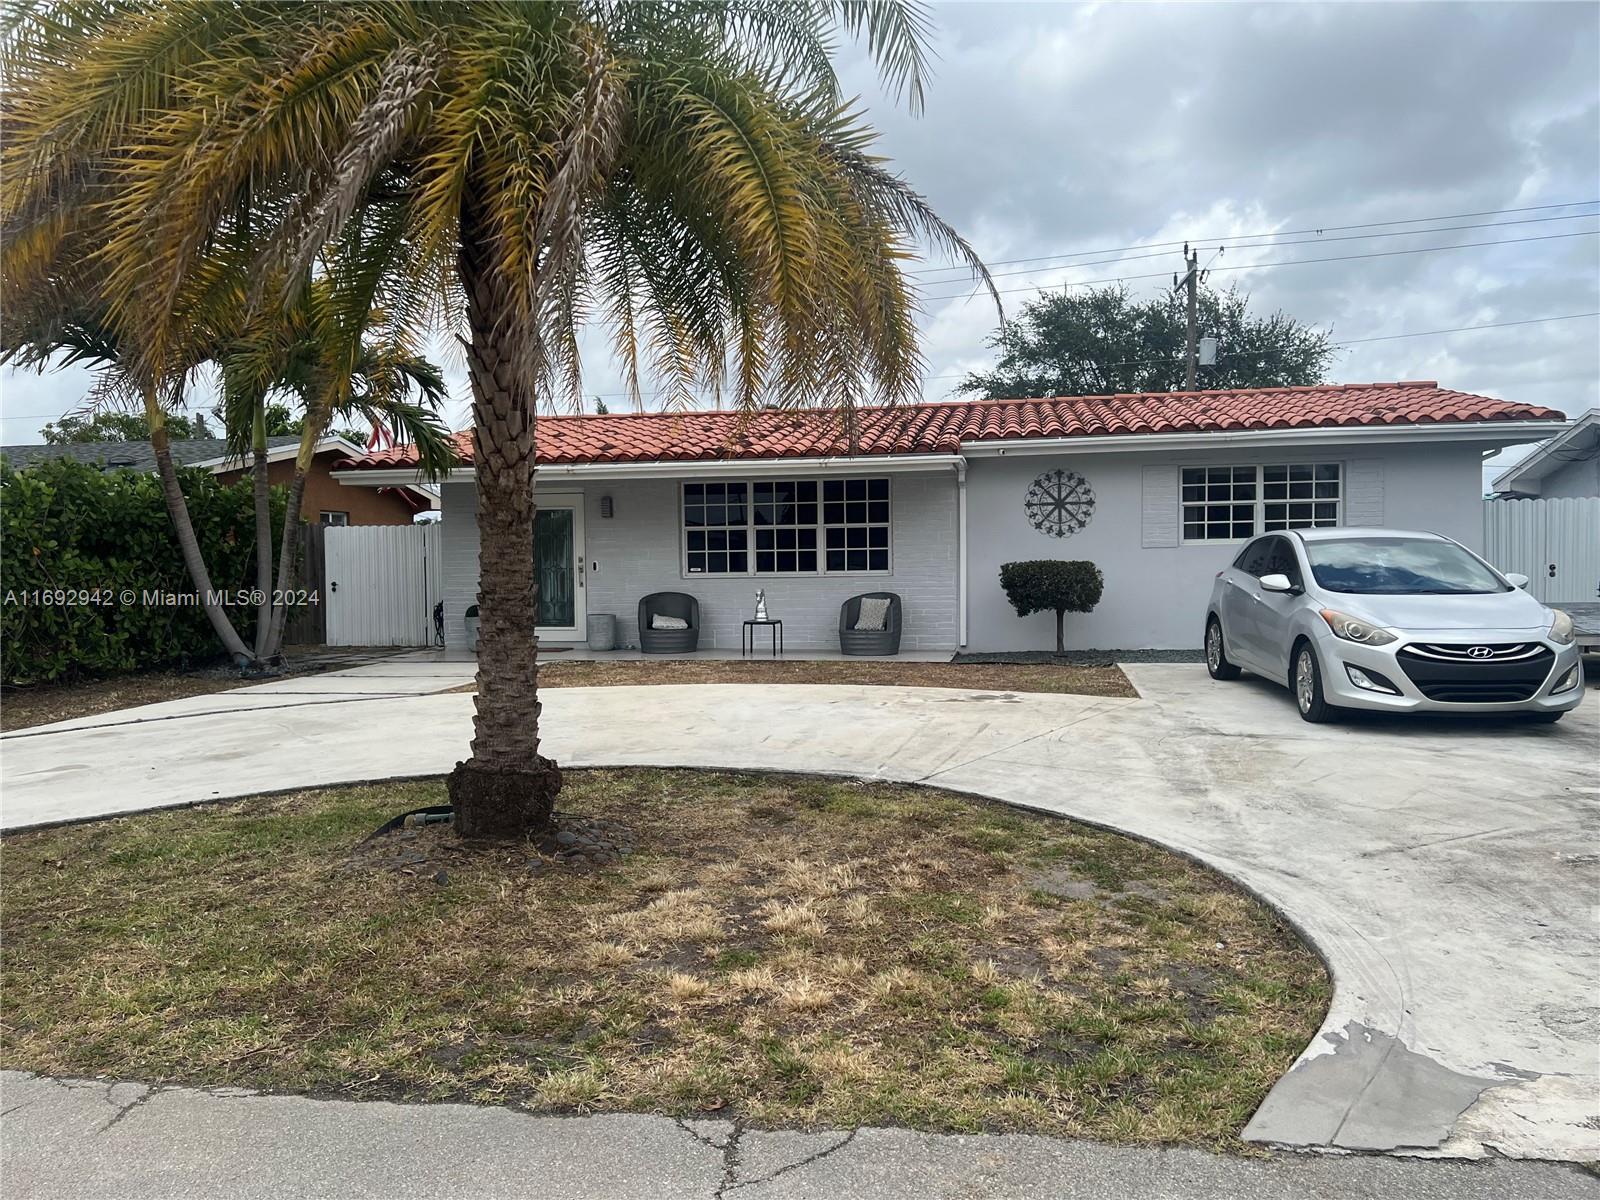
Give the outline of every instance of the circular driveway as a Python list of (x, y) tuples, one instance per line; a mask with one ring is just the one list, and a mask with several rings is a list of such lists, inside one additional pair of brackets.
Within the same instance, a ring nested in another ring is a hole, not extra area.
[[(1251, 1120), (1246, 1137), (1288, 1146), (1593, 1160), (1600, 1157), (1600, 941), (1595, 931), (1598, 714), (1595, 696), (1557, 727), (1508, 722), (1364, 719), (1327, 727), (1302, 724), (1284, 691), (1250, 679), (1218, 685), (1197, 666), (1128, 666), (1141, 699), (849, 686), (725, 685), (547, 689), (544, 694), (545, 751), (569, 766), (654, 765), (834, 772), (942, 786), (1112, 826), (1186, 852), (1242, 882), (1285, 912), (1323, 952), (1335, 975), (1335, 997), (1323, 1029)], [(467, 751), (472, 697), (442, 691), (470, 678), (471, 667), (420, 655), (305, 680), (292, 680), (5, 735), (0, 825), (7, 829), (288, 788), (447, 771)]]

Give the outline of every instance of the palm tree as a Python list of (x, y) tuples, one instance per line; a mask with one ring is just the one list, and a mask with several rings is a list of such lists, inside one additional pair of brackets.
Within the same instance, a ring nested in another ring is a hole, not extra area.
[(0, 203), (19, 265), (51, 257), (52, 213), (93, 205), (103, 228), (111, 316), (134, 333), (149, 375), (159, 377), (182, 333), (169, 304), (217, 241), (248, 225), (272, 246), (251, 277), (292, 281), (355, 222), (392, 222), (391, 279), (413, 283), (416, 315), (441, 313), (463, 330), (473, 407), (480, 543), (480, 647), (473, 752), (449, 778), (458, 831), (467, 836), (517, 835), (546, 823), (561, 776), (539, 749), (532, 541), (537, 411), (581, 400), (577, 332), (591, 316), (609, 323), (637, 403), (641, 356), (683, 406), (697, 386), (746, 406), (836, 407), (848, 432), (857, 403), (913, 398), (920, 376), (911, 291), (899, 267), (923, 242), (983, 269), (967, 245), (872, 151), (873, 133), (841, 93), (829, 58), (836, 27), (863, 38), (891, 86), (921, 106), (927, 21), (919, 4), (889, 0), (749, 0), (743, 3), (515, 2), (167, 3), (65, 0), (28, 11), (13, 23), (3, 61), (12, 94)]
[[(337, 257), (328, 257), (322, 273), (307, 282), (286, 311), (275, 306), (257, 311), (239, 336), (229, 340), (220, 354), (223, 417), (231, 453), (252, 457), (257, 531), (257, 589), (264, 597), (259, 605), (254, 653), (258, 662), (271, 663), (279, 657), (289, 606), (271, 599), (296, 585), (293, 576), (304, 488), (319, 442), (337, 420), (364, 422), (418, 448), (421, 473), (436, 478), (454, 461), (453, 441), (436, 414), (449, 394), (442, 372), (413, 346), (408, 328), (393, 328), (384, 310), (367, 307), (377, 298)], [(276, 589), (271, 562), (272, 541), (267, 488), (267, 412), (274, 395), (286, 392), (299, 399), (304, 411), (278, 558)], [(364, 336), (375, 327), (378, 338)]]
[[(344, 277), (335, 264), (286, 310), (274, 308), (258, 314), (236, 334), (228, 331), (244, 321), (243, 309), (212, 306), (212, 325), (191, 335), (173, 399), (181, 397), (182, 379), (208, 362), (220, 367), (224, 428), (231, 452), (252, 451), (256, 517), (257, 588), (267, 600), (258, 610), (253, 651), (244, 643), (215, 593), (164, 436), (160, 445), (164, 491), (191, 578), (222, 645), (242, 668), (273, 662), (281, 647), (286, 605), (271, 606), (272, 596), (294, 586), (295, 540), (306, 473), (318, 443), (336, 417), (382, 426), (419, 448), (424, 473), (436, 477), (454, 458), (448, 431), (436, 415), (448, 392), (440, 370), (405, 342), (365, 339), (365, 329), (385, 323), (382, 312), (374, 312), (346, 333), (327, 315), (349, 301), (340, 288)], [(133, 355), (78, 279), (79, 291), (35, 290), (9, 309), (0, 346), (0, 363), (41, 370), (85, 363), (97, 372), (90, 407), (124, 404), (141, 398)], [(286, 518), (276, 588), (274, 583), (265, 415), (269, 396), (285, 390), (298, 396), (307, 409)], [(167, 409), (162, 406), (157, 424), (165, 432)], [(344, 351), (350, 337), (356, 339), (353, 357)]]

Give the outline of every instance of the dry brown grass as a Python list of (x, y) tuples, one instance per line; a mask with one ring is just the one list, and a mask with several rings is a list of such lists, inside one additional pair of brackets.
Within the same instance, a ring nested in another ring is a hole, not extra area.
[[(825, 684), (932, 687), (1006, 692), (1064, 693), (1136, 698), (1137, 693), (1118, 667), (1056, 664), (969, 663), (850, 660), (815, 661), (752, 659), (665, 659), (545, 661), (539, 666), (540, 687), (761, 683)], [(470, 683), (451, 690), (462, 692), (475, 692), (476, 685)]]
[(616, 868), (586, 873), (526, 871), (527, 850), (504, 847), (453, 853), (447, 882), (352, 865), (351, 848), (391, 813), (439, 800), (439, 783), (331, 790), (14, 835), (1, 842), (5, 1066), (53, 1073), (408, 1099), (460, 1098), (558, 1111), (718, 1112), (766, 1124), (898, 1124), (942, 1130), (1004, 1130), (1225, 1146), (1318, 1025), (1329, 990), (1321, 964), (1269, 911), (1216, 877), (1167, 852), (1100, 831), (918, 788), (804, 778), (651, 771), (571, 772), (563, 808), (630, 824), (642, 849)]

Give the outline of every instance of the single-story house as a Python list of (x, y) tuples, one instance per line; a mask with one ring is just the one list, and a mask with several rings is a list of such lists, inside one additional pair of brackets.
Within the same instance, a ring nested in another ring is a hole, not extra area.
[[(1052, 647), (1053, 615), (1015, 616), (999, 586), (1000, 564), (1019, 559), (1088, 559), (1102, 568), (1106, 590), (1096, 611), (1067, 619), (1069, 644), (1080, 649), (1198, 647), (1209, 584), (1242, 541), (1264, 530), (1305, 526), (1388, 526), (1435, 530), (1477, 548), (1482, 542), (1482, 457), (1506, 446), (1549, 438), (1566, 424), (1560, 412), (1445, 389), (1430, 381), (1200, 392), (915, 404), (857, 411), (854, 445), (831, 413), (778, 411), (544, 417), (539, 421), (538, 520), (533, 546), (540, 584), (538, 632), (548, 643), (583, 642), (587, 614), (615, 613), (623, 645), (638, 645), (637, 603), (648, 592), (686, 591), (700, 600), (703, 647), (735, 647), (762, 588), (772, 617), (783, 618), (788, 649), (836, 649), (839, 606), (855, 593), (892, 590), (904, 599), (903, 649), (995, 651)], [(447, 643), (465, 645), (464, 613), (476, 601), (478, 548), (471, 435), (457, 435), (462, 462), (442, 484)], [(395, 486), (416, 482), (414, 453), (402, 447), (366, 456), (335, 475), (347, 486)]]
[[(308, 471), (302, 505), (305, 520), (326, 525), (378, 525), (411, 524), (419, 513), (433, 511), (438, 499), (436, 487), (414, 480), (406, 484), (353, 491), (341, 488), (330, 472), (363, 456), (366, 449), (338, 435), (327, 435), (318, 443), (312, 468)], [(153, 473), (156, 469), (153, 446), (147, 441), (114, 441), (0, 446), (0, 454), (18, 471), (43, 461), (67, 458), (106, 470), (122, 469)], [(209, 470), (229, 485), (250, 474), (250, 463), (227, 453), (226, 440), (215, 438), (172, 439), (169, 444), (175, 465)], [(300, 440), (296, 434), (268, 438), (268, 477), (271, 484), (287, 486), (292, 478)]]
[(1493, 491), (1501, 498), (1579, 498), (1600, 496), (1600, 408), (1592, 408), (1493, 480)]

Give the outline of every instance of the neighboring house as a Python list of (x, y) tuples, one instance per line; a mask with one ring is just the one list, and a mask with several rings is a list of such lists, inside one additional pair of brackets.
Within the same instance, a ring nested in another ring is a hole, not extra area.
[[(1244, 540), (1265, 529), (1338, 525), (1438, 530), (1476, 548), (1482, 543), (1481, 457), (1489, 451), (1545, 438), (1562, 428), (1560, 412), (1438, 388), (1433, 381), (1189, 393), (918, 404), (857, 411), (854, 448), (834, 415), (804, 412), (644, 414), (539, 418), (538, 522), (533, 547), (540, 584), (538, 633), (550, 643), (583, 641), (587, 613), (616, 614), (623, 644), (637, 644), (636, 603), (650, 591), (685, 591), (701, 601), (703, 647), (734, 647), (760, 587), (791, 648), (837, 648), (838, 607), (853, 594), (886, 589), (904, 597), (904, 649), (989, 651), (1047, 648), (1053, 644), (1053, 614), (1017, 619), (998, 586), (1001, 563), (1036, 558), (1092, 559), (1105, 573), (1104, 597), (1095, 612), (1067, 619), (1069, 644), (1081, 648), (1195, 648), (1211, 580)], [(462, 647), (465, 609), (476, 601), (478, 537), (470, 434), (459, 434), (461, 462), (442, 485), (447, 642)], [(416, 482), (414, 453), (404, 446), (365, 457), (336, 475), (344, 485), (386, 487)]]
[(1600, 409), (1590, 409), (1515, 465), (1494, 478), (1492, 487), (1498, 498), (1559, 498), (1600, 497)]
[[(341, 487), (329, 472), (362, 456), (365, 449), (343, 438), (329, 435), (319, 442), (313, 466), (307, 474), (302, 509), (306, 521), (340, 525), (411, 524), (418, 514), (432, 510), (438, 501), (437, 488), (419, 482), (355, 491)], [(67, 458), (106, 469), (128, 469), (153, 473), (156, 468), (153, 449), (149, 442), (85, 442), (77, 443), (0, 446), (0, 454), (19, 471), (44, 460)], [(250, 474), (249, 461), (228, 455), (224, 439), (173, 439), (169, 445), (176, 465), (207, 469), (229, 485)], [(268, 438), (268, 475), (270, 483), (286, 485), (291, 481), (300, 440), (297, 435)]]

